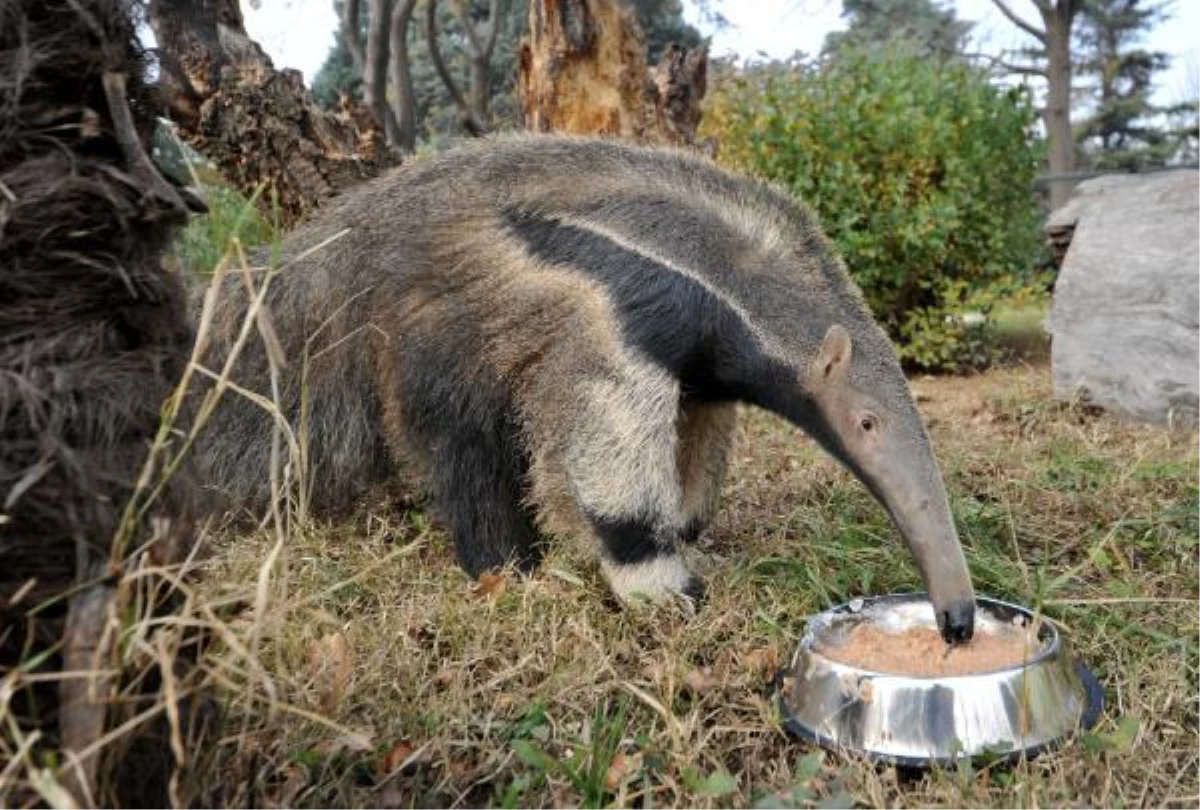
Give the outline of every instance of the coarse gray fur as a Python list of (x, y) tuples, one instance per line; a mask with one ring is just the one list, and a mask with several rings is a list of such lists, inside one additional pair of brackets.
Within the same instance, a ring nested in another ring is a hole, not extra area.
[[(569, 534), (591, 538), (617, 595), (700, 592), (676, 550), (712, 518), (735, 423), (734, 403), (748, 402), (776, 411), (810, 433), (862, 480), (894, 517), (914, 552), (948, 639), (969, 637), (973, 594), (931, 447), (894, 352), (810, 214), (787, 195), (679, 151), (643, 148), (612, 141), (543, 136), (512, 136), (485, 140), (407, 166), (354, 190), (283, 241), (284, 268), (269, 297), (272, 326), (289, 361), (282, 382), (283, 409), (295, 422), (307, 390), (311, 491), (318, 506), (343, 507), (371, 483), (387, 480), (397, 460), (423, 471), (464, 566), (473, 574), (511, 559), (528, 566), (538, 559), (539, 536)], [(258, 407), (234, 397), (222, 409), (200, 452), (209, 479), (243, 504), (261, 506), (268, 496), (269, 422)], [(211, 363), (231, 344), (246, 303), (236, 277), (217, 317)], [(270, 396), (264, 353), (256, 348), (238, 370), (239, 384)]]

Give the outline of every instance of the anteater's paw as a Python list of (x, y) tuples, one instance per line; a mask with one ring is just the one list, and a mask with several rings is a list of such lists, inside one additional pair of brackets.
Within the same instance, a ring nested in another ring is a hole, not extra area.
[(691, 572), (678, 554), (664, 554), (642, 562), (624, 564), (606, 561), (602, 567), (606, 578), (614, 594), (625, 604), (677, 601), (692, 609), (698, 608), (704, 599), (705, 589), (703, 581)]

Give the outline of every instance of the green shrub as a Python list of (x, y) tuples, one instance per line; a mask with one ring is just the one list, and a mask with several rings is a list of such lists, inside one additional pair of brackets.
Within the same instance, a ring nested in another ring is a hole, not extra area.
[(704, 134), (717, 137), (722, 162), (785, 186), (815, 210), (876, 315), (898, 345), (907, 366), (947, 370), (988, 361), (986, 334), (960, 317), (966, 312), (987, 312), (996, 296), (1021, 285), (1034, 266), (1041, 241), (1033, 182), (1040, 157), (1029, 136), (1035, 113), (1024, 91), (994, 87), (981, 72), (963, 64), (919, 58), (896, 50), (879, 55), (845, 54), (825, 65), (793, 61), (748, 67), (719, 81), (706, 109)]
[(193, 217), (176, 240), (172, 250), (173, 256), (189, 278), (202, 278), (212, 273), (231, 246), (232, 240), (238, 239), (245, 250), (275, 242), (280, 234), (279, 229), (260, 212), (253, 202), (231, 187), (224, 185), (213, 185), (204, 187), (203, 195), (209, 209), (205, 215)]

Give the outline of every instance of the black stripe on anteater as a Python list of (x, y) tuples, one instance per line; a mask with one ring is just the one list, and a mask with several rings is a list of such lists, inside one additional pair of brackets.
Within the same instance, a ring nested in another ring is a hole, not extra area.
[(619, 319), (623, 337), (630, 346), (677, 377), (685, 396), (712, 401), (744, 401), (765, 405), (772, 394), (762, 389), (773, 382), (789, 385), (795, 374), (785, 365), (767, 354), (739, 313), (695, 279), (592, 230), (551, 217), (510, 208), (501, 215), (510, 232), (518, 237), (534, 258), (587, 276), (605, 286)]

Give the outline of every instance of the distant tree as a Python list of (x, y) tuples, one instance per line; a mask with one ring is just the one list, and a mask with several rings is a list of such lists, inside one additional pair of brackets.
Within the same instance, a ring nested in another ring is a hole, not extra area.
[(491, 128), (490, 102), (494, 71), (493, 58), (504, 17), (514, 4), (512, 0), (487, 0), (486, 4), (469, 0), (448, 0), (447, 4), (457, 28), (455, 39), (465, 58), (467, 69), (467, 92), (462, 92), (460, 79), (451, 72), (442, 54), (443, 46), (438, 17), (439, 0), (425, 0), (424, 28), (427, 53), (437, 74), (458, 111), (463, 128), (472, 135), (481, 135)]
[[(1086, 0), (1031, 0), (1041, 19), (1040, 27), (1015, 12), (1006, 0), (991, 0), (997, 9), (1011, 22), (1034, 39), (1035, 44), (1022, 53), (1027, 58), (1022, 63), (1000, 62), (1001, 66), (1015, 73), (1044, 77), (1047, 89), (1043, 116), (1048, 146), (1048, 167), (1051, 174), (1059, 175), (1069, 173), (1075, 169), (1075, 149), (1071, 122), (1072, 57), (1072, 27)], [(1050, 206), (1052, 210), (1061, 206), (1070, 196), (1071, 188), (1068, 183), (1054, 182), (1050, 186)]]
[(1151, 102), (1155, 76), (1169, 66), (1168, 54), (1139, 48), (1138, 42), (1149, 29), (1167, 18), (1166, 5), (1140, 0), (1088, 0), (1081, 11), (1076, 28), (1077, 70), (1080, 76), (1092, 79), (1091, 95), (1095, 110), (1076, 128), (1076, 140), (1082, 157), (1095, 168), (1133, 168), (1165, 164), (1177, 150), (1177, 142), (1165, 125), (1164, 110)]
[(337, 0), (333, 2), (340, 21), (337, 40), (326, 61), (313, 79), (314, 96), (325, 106), (332, 106), (345, 95), (354, 98), (360, 97), (383, 127), (388, 144), (410, 153), (415, 147), (417, 127), (416, 100), (408, 42), (410, 24), (418, 0)]
[(1184, 81), (1182, 99), (1166, 110), (1174, 153), (1171, 157), (1171, 163), (1193, 163), (1200, 162), (1200, 60), (1191, 65)]
[[(327, 59), (313, 79), (313, 95), (326, 108), (336, 107), (343, 95), (363, 100), (362, 67), (368, 30), (368, 15), (361, 13), (371, 0), (331, 0), (341, 22), (340, 34)], [(419, 22), (410, 33), (409, 56), (414, 92), (415, 130), (418, 138), (462, 132), (462, 109), (438, 71), (425, 34), (428, 9), (418, 4)], [(517, 125), (520, 113), (516, 98), (517, 50), (527, 26), (527, 1), (505, 0), (499, 4), (499, 28), (491, 55), (486, 108), (489, 127), (498, 128)], [(489, 0), (428, 0), (434, 7), (441, 62), (463, 100), (469, 107), (471, 80), (471, 45), (455, 7), (462, 7), (478, 36), (489, 24)], [(684, 19), (682, 0), (620, 0), (634, 12), (645, 36), (650, 64), (658, 62), (671, 42), (690, 48), (704, 42), (701, 33)], [(707, 0), (696, 3), (713, 26), (724, 25), (723, 19)], [(352, 34), (347, 25), (348, 7), (357, 15), (358, 25)], [(395, 110), (397, 99), (389, 87), (386, 94)]]
[(937, 0), (844, 0), (842, 16), (849, 22), (846, 30), (830, 33), (825, 40), (822, 52), (832, 56), (847, 48), (863, 51), (903, 40), (918, 54), (946, 58), (961, 53), (973, 23), (957, 19), (954, 8), (943, 7)]
[(348, 47), (342, 37), (337, 37), (325, 61), (312, 78), (311, 89), (314, 100), (324, 108), (329, 109), (336, 107), (343, 94), (356, 98), (361, 98), (361, 71), (355, 64)]
[(705, 38), (698, 30), (684, 19), (682, 0), (623, 0), (635, 12), (645, 40), (647, 49), (647, 60), (650, 65), (658, 63), (667, 47), (672, 43), (691, 50), (705, 43)]

